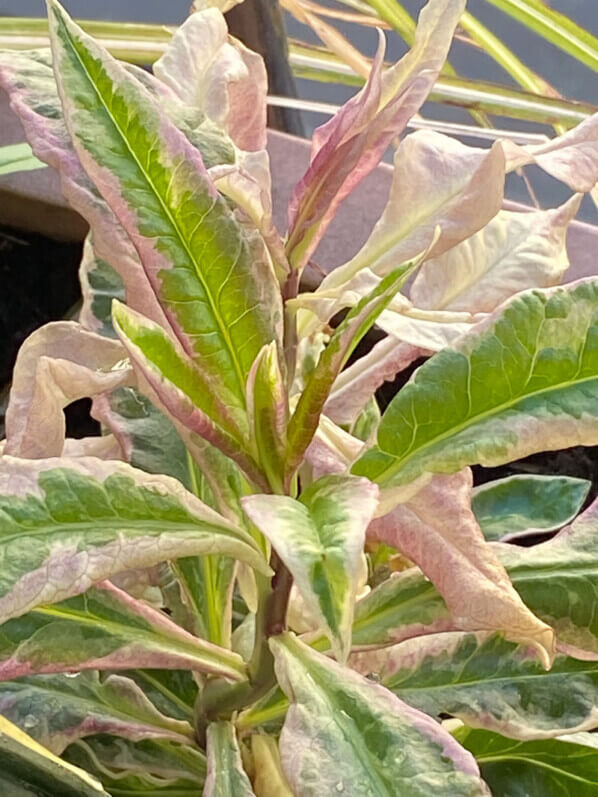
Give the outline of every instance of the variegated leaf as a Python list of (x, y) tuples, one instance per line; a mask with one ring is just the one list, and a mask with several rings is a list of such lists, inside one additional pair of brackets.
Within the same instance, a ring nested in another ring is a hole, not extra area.
[(125, 300), (125, 290), (122, 278), (119, 274), (109, 263), (97, 256), (93, 244), (93, 238), (89, 233), (85, 240), (82, 259), (79, 270), (79, 277), (83, 301), (78, 321), (87, 329), (107, 337), (116, 337), (111, 318), (111, 311), (112, 299)]
[(203, 793), (204, 797), (255, 797), (249, 778), (244, 770), (233, 723), (226, 721), (209, 724), (207, 731), (207, 776)]
[(569, 263), (565, 247), (567, 228), (579, 209), (582, 195), (576, 195), (559, 208), (529, 212), (501, 211), (479, 232), (448, 251), (440, 257), (430, 259), (420, 267), (410, 291), (410, 298), (416, 307), (431, 310), (465, 311), (470, 313), (491, 312), (502, 302), (516, 293), (529, 288), (546, 288), (560, 283)]
[(91, 671), (71, 676), (59, 675), (43, 675), (0, 683), (0, 714), (27, 732), (38, 742), (59, 755), (74, 740), (101, 733), (109, 733), (134, 740), (151, 739), (164, 739), (191, 744), (194, 732), (187, 722), (172, 719), (160, 713), (131, 679), (118, 675), (110, 675), (102, 681), (97, 672)]
[(590, 481), (564, 476), (546, 476), (522, 474), (486, 483), (474, 489), (472, 497), (472, 509), (486, 539), (492, 541), (508, 541), (539, 533), (557, 530), (572, 520), (582, 508), (591, 486)]
[(450, 46), (455, 27), (465, 7), (465, 0), (431, 0), (421, 12), (412, 49), (391, 68), (383, 73), (384, 41), (380, 43), (370, 76), (364, 88), (346, 103), (332, 119), (317, 129), (313, 138), (310, 166), (294, 191), (289, 208), (289, 233), (287, 248), (291, 265), (299, 270), (307, 263), (343, 200), (378, 163), (392, 139), (402, 131), (411, 117), (422, 105), (443, 65)]
[(411, 262), (400, 266), (385, 277), (350, 310), (331, 338), (309, 377), (288, 425), (287, 479), (293, 475), (316, 431), (322, 411), (335, 380), (360, 341), (388, 306), (415, 268), (416, 264)]
[(49, 5), (50, 30), (58, 85), (66, 123), (82, 164), (133, 241), (149, 279), (184, 351), (209, 377), (210, 391), (242, 412), (245, 408), (245, 384), (251, 365), (263, 345), (281, 338), (282, 307), (278, 283), (264, 249), (261, 254), (210, 180), (199, 152), (166, 116), (140, 82), (73, 23), (55, 0)]
[(558, 655), (549, 672), (543, 670), (533, 653), (524, 647), (512, 644), (499, 635), (445, 633), (406, 641), (396, 646), (357, 654), (351, 660), (351, 665), (364, 675), (375, 673), (385, 686), (410, 705), (440, 720), (443, 715), (453, 715), (471, 727), (481, 727), (513, 738), (524, 739), (550, 738), (581, 730), (590, 730), (598, 726), (598, 664)]
[(60, 321), (43, 326), (30, 335), (23, 344), (17, 357), (6, 416), (6, 447), (4, 453), (29, 458), (60, 456), (63, 452), (66, 425), (63, 408), (77, 399), (88, 397), (134, 382), (132, 370), (125, 362), (126, 352), (119, 342), (110, 340), (87, 330), (74, 322)]
[(500, 144), (496, 143), (490, 150), (469, 147), (450, 137), (431, 131), (418, 131), (405, 138), (396, 151), (390, 196), (382, 215), (362, 249), (348, 263), (333, 271), (322, 283), (323, 290), (338, 286), (366, 267), (382, 277), (399, 262), (405, 262), (428, 248), (433, 241), (436, 228), (440, 226), (441, 232), (430, 253), (430, 257), (437, 257), (480, 230), (496, 215), (502, 203), (505, 171), (505, 158)]
[(4, 793), (21, 797), (38, 797), (42, 787), (44, 796), (51, 797), (110, 797), (99, 781), (84, 770), (74, 766), (58, 758), (5, 718), (0, 715), (0, 788)]
[(598, 282), (589, 280), (546, 291), (530, 291), (519, 294), (451, 348), (438, 353), (420, 367), (387, 408), (378, 431), (378, 445), (366, 453), (355, 465), (352, 472), (369, 477), (383, 486), (408, 484), (425, 472), (454, 472), (469, 464), (498, 465), (540, 451), (598, 443), (598, 420), (595, 410), (598, 387)]
[(373, 521), (368, 530), (369, 539), (383, 541), (397, 549), (417, 565), (434, 584), (446, 602), (456, 627), (465, 630), (504, 631), (509, 639), (534, 646), (544, 666), (548, 668), (554, 654), (554, 634), (551, 628), (534, 616), (518, 595), (492, 547), (485, 541), (471, 508), (472, 474), (468, 468), (458, 473), (449, 475), (436, 475), (406, 503), (401, 503), (390, 513)]
[(268, 539), (291, 573), (307, 607), (326, 629), (338, 658), (344, 662), (350, 651), (354, 601), (358, 590), (366, 528), (376, 509), (378, 494), (377, 487), (367, 480), (348, 477), (331, 476), (316, 481), (303, 492), (298, 500), (285, 496), (252, 496), (242, 499), (243, 507), (251, 519)]
[(270, 639), (280, 686), (292, 702), (281, 734), (280, 745), (283, 768), (292, 790), (299, 797), (307, 797), (336, 792), (352, 797), (390, 797), (396, 793), (427, 796), (433, 793), (456, 795), (487, 795), (488, 791), (480, 778), (474, 759), (459, 746), (449, 734), (430, 718), (399, 700), (391, 692), (312, 650), (289, 634)]
[(0, 681), (41, 673), (75, 672), (89, 669), (118, 670), (134, 668), (182, 668), (221, 675), (233, 680), (241, 680), (246, 672), (242, 660), (234, 654), (191, 635), (170, 620), (164, 613), (151, 608), (108, 582), (103, 582), (83, 595), (49, 606), (40, 606), (23, 616), (5, 622), (0, 629)]
[(123, 463), (107, 463), (93, 458), (28, 460), (4, 456), (0, 461), (0, 504), (3, 520), (0, 542), (0, 556), (5, 565), (0, 570), (0, 617), (2, 621), (18, 616), (37, 606), (59, 601), (83, 592), (92, 585), (123, 571), (153, 566), (163, 561), (193, 555), (221, 553), (238, 558), (265, 572), (268, 567), (257, 545), (246, 532), (209, 508), (169, 477), (148, 475)]
[(154, 74), (164, 83), (169, 86), (185, 104), (197, 107), (230, 136), (239, 149), (249, 151), (266, 149), (266, 109), (267, 75), (262, 57), (244, 46), (240, 41), (229, 38), (225, 18), (217, 8), (210, 8), (191, 15), (175, 32), (164, 54), (154, 65)]

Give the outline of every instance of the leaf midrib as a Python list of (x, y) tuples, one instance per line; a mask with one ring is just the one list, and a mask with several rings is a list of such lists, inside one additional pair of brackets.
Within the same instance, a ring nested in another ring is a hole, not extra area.
[[(83, 71), (123, 144), (151, 189), (162, 208), (194, 268), (196, 274), (204, 289), (213, 317), (216, 321), (221, 335), (225, 342), (234, 366), (239, 388), (238, 395), (242, 401), (242, 405), (246, 407), (245, 396), (245, 382), (237, 355), (225, 325), (215, 307), (213, 297), (206, 283), (186, 240), (182, 234), (171, 213), (149, 175), (145, 170), (135, 152), (131, 147), (124, 133), (112, 113), (87, 68), (78, 50), (75, 41), (61, 18), (60, 22), (66, 34), (72, 50)], [(201, 225), (210, 209), (202, 217)], [(109, 76), (110, 83), (114, 86), (114, 81)]]
[[(446, 440), (456, 436), (461, 432), (480, 423), (489, 418), (500, 415), (507, 410), (511, 409), (521, 402), (536, 398), (544, 394), (558, 390), (562, 390), (598, 380), (598, 373), (590, 377), (574, 381), (567, 381), (517, 397), (513, 400), (505, 402), (477, 415), (470, 416), (464, 421), (429, 441), (405, 456), (401, 459), (392, 453), (379, 446), (380, 451), (385, 455), (393, 458), (394, 462), (375, 477), (375, 481), (380, 484), (384, 475), (385, 482), (403, 469), (412, 459), (416, 459), (429, 449)], [(469, 363), (470, 359), (463, 355)]]

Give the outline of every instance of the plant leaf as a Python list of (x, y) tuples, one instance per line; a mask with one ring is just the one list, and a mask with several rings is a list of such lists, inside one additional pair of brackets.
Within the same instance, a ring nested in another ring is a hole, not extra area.
[(107, 262), (96, 255), (91, 234), (85, 238), (82, 261), (79, 270), (79, 277), (83, 301), (78, 321), (87, 329), (107, 337), (116, 337), (111, 318), (111, 305), (114, 298), (124, 302), (125, 292), (123, 281), (118, 272)]
[(281, 734), (280, 745), (283, 768), (294, 794), (305, 797), (338, 791), (350, 797), (368, 795), (428, 795), (435, 791), (456, 796), (488, 794), (474, 760), (432, 719), (401, 702), (387, 690), (314, 651), (289, 634), (270, 639), (277, 676), (283, 690), (292, 702)]
[(331, 476), (316, 481), (305, 490), (298, 501), (290, 497), (257, 495), (244, 498), (242, 504), (249, 517), (269, 540), (291, 573), (307, 607), (323, 624), (339, 659), (345, 661), (350, 651), (354, 601), (358, 590), (366, 528), (376, 509), (378, 494), (375, 485), (364, 479)]
[(594, 418), (595, 393), (598, 389), (598, 349), (596, 345), (596, 320), (598, 312), (598, 283), (588, 279), (562, 288), (521, 293), (454, 345), (429, 359), (392, 401), (384, 415), (378, 431), (378, 447), (367, 452), (354, 466), (353, 473), (366, 476), (384, 486), (408, 484), (424, 472), (454, 472), (469, 464), (498, 465), (540, 451), (553, 450), (578, 444), (589, 445), (598, 441), (598, 424)]
[(247, 388), (247, 402), (253, 448), (258, 452), (258, 459), (274, 492), (283, 492), (284, 473), (286, 449), (286, 435), (288, 419), (288, 399), (279, 363), (276, 345), (272, 342), (263, 348), (258, 355), (249, 374)]
[(256, 797), (294, 797), (282, 770), (280, 754), (276, 740), (265, 734), (252, 734), (251, 739), (251, 749), (255, 766), (254, 788)]
[(96, 255), (105, 261), (121, 276), (130, 304), (158, 323), (168, 327), (168, 322), (143, 271), (138, 255), (132, 242), (83, 169), (74, 148), (63, 118), (61, 103), (57, 91), (50, 50), (31, 50), (23, 53), (11, 51), (0, 52), (0, 84), (9, 94), (11, 107), (23, 124), (26, 135), (36, 156), (59, 172), (63, 194), (75, 210), (88, 221), (92, 230)]
[(309, 377), (288, 425), (287, 478), (293, 475), (317, 429), (320, 416), (335, 380), (359, 342), (373, 325), (403, 285), (416, 266), (411, 262), (400, 266), (385, 277), (350, 310), (343, 321), (336, 330)]
[(141, 389), (158, 408), (164, 410), (173, 421), (186, 446), (194, 453), (193, 439), (203, 438), (234, 458), (247, 475), (260, 485), (265, 481), (251, 454), (247, 453), (248, 443), (248, 425), (245, 411), (236, 404), (231, 391), (224, 392), (219, 397), (211, 389), (209, 375), (196, 366), (176, 339), (168, 335), (163, 328), (124, 305), (113, 302), (113, 320), (114, 326), (138, 373)]
[(493, 797), (507, 797), (536, 794), (545, 797), (559, 797), (573, 794), (577, 797), (594, 797), (598, 792), (598, 751), (594, 745), (594, 734), (580, 733), (561, 740), (555, 739), (548, 740), (515, 742), (492, 732), (462, 728), (456, 734), (458, 740), (475, 755), (483, 775), (492, 790)]
[(472, 313), (491, 312), (502, 302), (516, 293), (529, 288), (546, 288), (560, 283), (569, 263), (565, 247), (567, 228), (579, 209), (582, 196), (577, 194), (559, 208), (529, 213), (502, 211), (479, 232), (456, 246), (439, 258), (429, 260), (421, 266), (410, 291), (410, 297), (414, 305), (422, 309), (463, 311)]
[(204, 791), (204, 797), (255, 797), (248, 777), (243, 768), (240, 751), (238, 746), (234, 725), (230, 722), (218, 722), (209, 724), (207, 731), (207, 757), (208, 765), (207, 776)]
[(32, 152), (31, 147), (26, 142), (0, 146), (0, 176), (11, 174), (19, 172), (35, 170), (47, 167), (44, 163), (35, 157)]
[(468, 468), (458, 473), (449, 475), (437, 475), (414, 496), (388, 514), (373, 521), (368, 530), (368, 538), (385, 542), (394, 547), (416, 564), (434, 584), (446, 602), (457, 628), (465, 630), (503, 630), (509, 639), (534, 646), (545, 667), (549, 668), (554, 652), (554, 636), (552, 629), (533, 615), (519, 597), (494, 551), (485, 541), (471, 508), (472, 474)]
[(205, 756), (197, 748), (159, 739), (151, 739), (137, 742), (105, 734), (88, 737), (84, 740), (77, 740), (66, 749), (63, 755), (68, 761), (101, 778), (114, 797), (124, 794), (143, 794), (148, 795), (169, 793), (174, 797), (184, 795), (196, 797), (199, 789), (205, 780), (206, 766)]
[(247, 533), (200, 502), (172, 478), (145, 474), (123, 463), (107, 463), (93, 458), (28, 460), (4, 456), (0, 461), (0, 503), (3, 519), (0, 552), (5, 565), (0, 572), (0, 621), (16, 617), (40, 605), (59, 601), (83, 592), (92, 585), (123, 571), (153, 566), (165, 560), (208, 553), (223, 553), (243, 560), (265, 572), (268, 568), (258, 546)]
[[(496, 142), (490, 150), (466, 146), (455, 139), (431, 131), (419, 131), (406, 137), (397, 149), (394, 158), (393, 178), (387, 205), (364, 246), (348, 263), (334, 270), (322, 283), (322, 291), (337, 286), (365, 268), (382, 277), (398, 263), (407, 261), (433, 244), (428, 257), (437, 257), (482, 229), (499, 211), (503, 198), (505, 160), (501, 145)], [(441, 233), (434, 244), (434, 237), (439, 226)]]
[(84, 397), (89, 397), (134, 381), (131, 369), (123, 364), (126, 354), (121, 344), (86, 330), (74, 322), (62, 321), (44, 325), (29, 336), (20, 348), (17, 358), (6, 416), (6, 454), (31, 458), (59, 456), (63, 453), (66, 425), (63, 410), (69, 403)]
[(598, 726), (598, 664), (557, 655), (550, 672), (544, 671), (531, 651), (508, 642), (500, 635), (445, 633), (407, 641), (393, 647), (355, 654), (350, 665), (365, 675), (375, 673), (382, 683), (402, 700), (440, 721), (442, 715), (453, 715), (472, 727), (482, 727), (513, 738), (526, 739), (551, 738), (579, 730), (589, 730)]
[(22, 797), (37, 797), (42, 793), (48, 797), (110, 797), (100, 782), (86, 772), (58, 758), (5, 718), (0, 715), (0, 787), (5, 793)]
[(260, 256), (244, 228), (212, 184), (198, 151), (161, 111), (145, 88), (102, 48), (79, 29), (54, 0), (49, 0), (49, 19), (56, 74), (66, 122), (80, 161), (133, 241), (149, 279), (186, 355), (200, 363), (214, 395), (224, 397), (239, 411), (245, 411), (245, 383), (250, 368), (262, 345), (281, 338), (282, 305), (278, 283), (264, 250)]
[(70, 676), (60, 675), (43, 675), (0, 683), (0, 713), (27, 732), (51, 751), (59, 754), (74, 740), (99, 733), (110, 733), (134, 740), (161, 738), (189, 744), (193, 737), (192, 727), (186, 722), (172, 719), (160, 713), (131, 679), (118, 675), (110, 675), (101, 681), (98, 672), (90, 671)]
[(241, 42), (228, 36), (227, 24), (221, 12), (215, 8), (210, 8), (191, 15), (175, 32), (163, 55), (154, 65), (154, 74), (172, 89), (182, 101), (189, 105), (198, 107), (229, 136), (240, 149), (249, 151), (266, 149), (266, 108), (267, 78), (265, 66), (261, 56), (245, 47)]
[(396, 375), (409, 366), (412, 362), (421, 357), (428, 356), (431, 352), (399, 341), (392, 336), (388, 336), (375, 344), (369, 352), (344, 369), (336, 379), (324, 409), (326, 415), (338, 424), (351, 424), (376, 390), (386, 382), (394, 379)]
[(317, 129), (313, 137), (312, 154), (309, 168), (295, 189), (289, 207), (289, 232), (287, 251), (291, 265), (299, 271), (307, 263), (342, 201), (378, 163), (393, 137), (399, 135), (411, 117), (422, 105), (443, 65), (450, 46), (454, 30), (466, 4), (461, 0), (432, 0), (421, 12), (412, 49), (399, 62), (382, 74), (384, 42), (382, 38), (369, 78), (364, 88), (346, 103), (332, 119)]
[(162, 413), (144, 396), (132, 387), (122, 387), (94, 398), (92, 405), (92, 416), (102, 423), (117, 438), (123, 453), (123, 459), (134, 467), (149, 473), (171, 476), (181, 482), (189, 491), (193, 487), (185, 446), (170, 420)]
[(244, 666), (240, 657), (189, 634), (170, 620), (164, 613), (151, 608), (107, 581), (81, 595), (51, 606), (40, 606), (23, 616), (3, 623), (0, 634), (0, 681), (41, 673), (75, 672), (88, 669), (119, 670), (134, 668), (185, 668), (198, 672), (211, 672), (237, 681), (244, 678)]
[(519, 539), (528, 535), (557, 530), (572, 520), (578, 514), (588, 494), (592, 483), (586, 480), (564, 476), (545, 476), (524, 474), (510, 477), (486, 483), (474, 489), (472, 497), (472, 509), (486, 539), (491, 541)]

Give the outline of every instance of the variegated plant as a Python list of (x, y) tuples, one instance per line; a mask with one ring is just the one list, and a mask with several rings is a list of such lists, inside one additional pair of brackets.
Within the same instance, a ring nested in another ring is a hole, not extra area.
[[(115, 61), (49, 0), (52, 50), (0, 54), (0, 77), (37, 157), (59, 170), (65, 195), (91, 226), (80, 271), (84, 302), (79, 322), (49, 323), (25, 341), (16, 363), (0, 467), (0, 793), (8, 795), (199, 795), (276, 797), (418, 795), (598, 794), (598, 633), (598, 504), (580, 514), (590, 484), (570, 477), (517, 476), (474, 487), (470, 465), (497, 466), (537, 452), (598, 443), (598, 279), (567, 282), (566, 229), (598, 177), (598, 118), (535, 150), (501, 143), (482, 151), (429, 131), (409, 135), (396, 146), (393, 184), (386, 209), (363, 248), (311, 292), (301, 292), (301, 276), (343, 199), (377, 163), (424, 101), (446, 58), (465, 0), (430, 0), (421, 13), (415, 46), (398, 64), (384, 70), (382, 41), (367, 85), (314, 135), (310, 167), (292, 194), (286, 238), (274, 228), (265, 129), (265, 72), (261, 59), (229, 36), (220, 10), (200, 9), (180, 28), (152, 75)], [(526, 213), (501, 210), (506, 172), (533, 163), (567, 184), (575, 194), (562, 207)], [(64, 406), (88, 396), (103, 436), (65, 440)], [(380, 416), (376, 388), (422, 357), (426, 358)], [(388, 334), (365, 355), (347, 363), (374, 323)], [(541, 531), (549, 541), (528, 548), (508, 543)]]

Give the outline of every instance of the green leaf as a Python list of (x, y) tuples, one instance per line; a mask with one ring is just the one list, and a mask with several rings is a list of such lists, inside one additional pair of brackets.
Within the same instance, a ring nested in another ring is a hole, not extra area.
[(45, 168), (46, 164), (36, 158), (33, 154), (31, 148), (26, 142), (15, 144), (0, 147), (0, 176), (20, 172)]
[(132, 680), (118, 675), (110, 675), (101, 682), (99, 673), (91, 671), (70, 676), (62, 675), (40, 675), (0, 684), (0, 714), (16, 724), (45, 746), (59, 754), (74, 740), (98, 733), (109, 733), (134, 740), (160, 738), (189, 744), (193, 737), (193, 729), (187, 722), (172, 719), (160, 713)]
[(58, 601), (82, 593), (92, 585), (126, 570), (148, 567), (184, 556), (212, 553), (221, 553), (238, 558), (265, 572), (269, 569), (256, 543), (247, 533), (200, 502), (172, 478), (145, 474), (123, 463), (105, 462), (93, 458), (26, 460), (5, 456), (0, 461), (0, 506), (3, 522), (0, 538), (0, 617), (2, 621), (18, 616), (37, 606)]
[(251, 750), (253, 757), (255, 769), (254, 789), (257, 797), (294, 797), (282, 770), (278, 745), (277, 741), (272, 737), (265, 734), (254, 734), (251, 738)]
[(307, 647), (294, 637), (287, 634), (270, 639), (279, 684), (292, 702), (281, 735), (280, 746), (283, 769), (294, 794), (303, 797), (340, 793), (349, 797), (393, 797), (398, 794), (408, 797), (425, 796), (435, 793), (449, 795), (488, 795), (474, 761), (435, 721), (401, 702), (387, 690)]
[(350, 310), (331, 338), (310, 375), (289, 423), (288, 434), (287, 474), (292, 475), (299, 464), (318, 426), (319, 418), (335, 380), (360, 341), (374, 324), (379, 316), (386, 308), (403, 285), (418, 263), (410, 262), (396, 268)]
[(3, 793), (12, 797), (109, 797), (108, 793), (102, 788), (102, 784), (85, 771), (59, 759), (6, 719), (0, 715), (0, 789)]
[(587, 280), (562, 288), (522, 293), (451, 347), (442, 351), (423, 364), (387, 408), (379, 428), (377, 447), (365, 453), (352, 470), (385, 486), (408, 484), (425, 471), (449, 473), (475, 463), (493, 467), (535, 452), (598, 443), (598, 419), (596, 412), (598, 393), (598, 281)]
[(492, 541), (513, 539), (540, 532), (548, 532), (561, 528), (573, 519), (579, 512), (589, 492), (591, 482), (581, 479), (563, 476), (517, 475), (484, 484), (474, 489), (472, 501), (472, 508), (486, 539)]
[(284, 463), (286, 451), (286, 429), (288, 421), (288, 399), (279, 363), (276, 345), (272, 342), (261, 350), (252, 367), (247, 384), (247, 398), (251, 435), (254, 448), (257, 452), (259, 461), (273, 490), (280, 493), (284, 493)]
[(183, 668), (198, 672), (209, 672), (240, 681), (244, 676), (244, 666), (240, 657), (189, 634), (170, 620), (166, 615), (133, 598), (107, 581), (99, 587), (90, 589), (84, 594), (50, 606), (41, 606), (21, 617), (9, 621), (0, 626), (0, 680), (4, 681), (36, 673), (51, 673), (70, 672), (87, 669), (119, 670), (131, 668)]
[(377, 505), (378, 492), (375, 485), (365, 479), (337, 476), (328, 476), (314, 482), (301, 495), (299, 500), (284, 496), (255, 495), (243, 499), (243, 507), (251, 519), (268, 539), (293, 576), (296, 585), (308, 608), (323, 624), (339, 659), (345, 662), (350, 652), (354, 602), (363, 568), (363, 551), (366, 529), (372, 518)]
[(582, 733), (573, 735), (562, 740), (554, 739), (537, 741), (517, 742), (487, 731), (462, 728), (455, 733), (457, 739), (476, 756), (483, 776), (491, 788), (494, 797), (527, 797), (533, 795), (544, 797), (595, 797), (598, 793), (598, 752), (593, 734)]
[(243, 768), (240, 751), (236, 737), (234, 726), (229, 722), (218, 722), (209, 724), (207, 731), (207, 742), (208, 772), (203, 795), (207, 797), (255, 797), (248, 777)]
[(54, 0), (49, 0), (49, 16), (54, 62), (66, 122), (81, 163), (135, 244), (148, 277), (184, 350), (199, 364), (209, 381), (212, 394), (227, 397), (238, 410), (245, 411), (245, 384), (249, 370), (262, 346), (281, 337), (282, 306), (279, 286), (263, 245), (241, 224), (211, 182), (198, 151), (157, 106), (141, 83), (76, 26)]
[(531, 650), (506, 641), (501, 635), (445, 633), (411, 639), (393, 647), (355, 654), (350, 664), (364, 674), (375, 673), (382, 683), (402, 700), (440, 721), (445, 714), (457, 717), (467, 725), (495, 731), (509, 737), (522, 739), (547, 738), (594, 728), (598, 721), (598, 663), (559, 655), (548, 672), (543, 669)]

